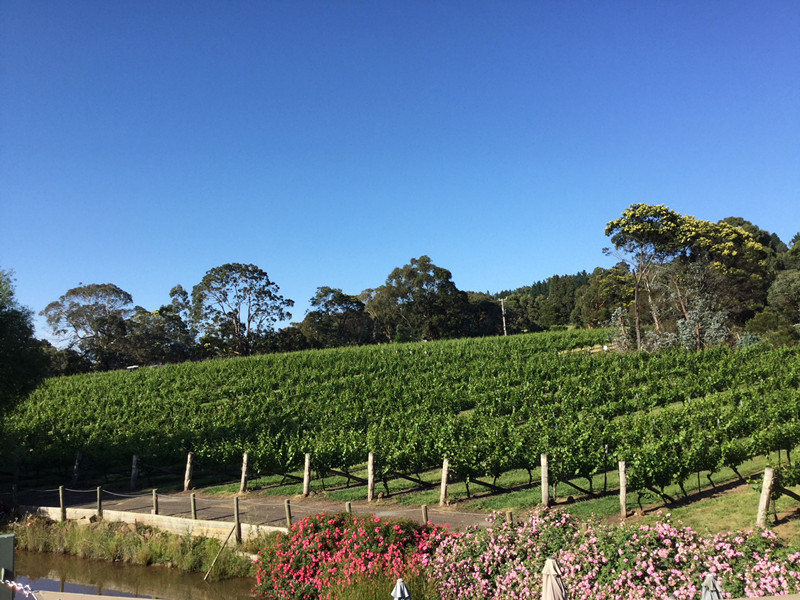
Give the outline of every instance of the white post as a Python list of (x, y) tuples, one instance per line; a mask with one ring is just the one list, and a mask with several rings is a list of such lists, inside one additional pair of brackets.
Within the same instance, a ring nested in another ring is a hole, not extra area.
[(133, 455), (132, 459), (132, 463), (130, 485), (130, 489), (134, 490), (138, 487), (139, 465), (139, 459), (138, 455)]
[(243, 453), (243, 458), (241, 474), (240, 489), (240, 493), (244, 493), (247, 489), (248, 475), (248, 452)]
[(756, 525), (759, 527), (766, 528), (767, 524), (767, 517), (774, 479), (774, 469), (770, 467), (766, 467), (764, 473), (762, 485), (762, 489), (759, 504)]
[(369, 451), (368, 458), (367, 469), (368, 479), (368, 483), (367, 498), (368, 502), (372, 502), (374, 500), (375, 484), (374, 459), (374, 453)]
[(447, 458), (444, 458), (442, 467), (441, 484), (440, 493), (440, 497), (439, 506), (445, 506), (447, 499), (447, 488), (449, 472), (449, 462)]
[(306, 452), (305, 457), (304, 471), (303, 488), (303, 497), (308, 497), (310, 490), (311, 466), (311, 454)]
[(550, 503), (549, 492), (549, 459), (548, 455), (543, 453), (540, 457), (541, 469), (541, 484), (542, 504), (544, 507), (548, 507)]
[(627, 489), (626, 466), (625, 461), (619, 461), (618, 466), (619, 471), (620, 493), (619, 502), (620, 500), (620, 515), (623, 520), (627, 518)]
[(188, 491), (191, 486), (193, 470), (193, 465), (194, 453), (190, 451), (187, 456), (187, 460), (185, 473), (184, 484), (184, 491)]

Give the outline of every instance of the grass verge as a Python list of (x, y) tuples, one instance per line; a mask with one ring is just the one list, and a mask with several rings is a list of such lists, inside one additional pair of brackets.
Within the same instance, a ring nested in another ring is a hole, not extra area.
[[(98, 520), (87, 525), (81, 525), (73, 521), (57, 522), (39, 516), (31, 516), (24, 520), (9, 523), (3, 528), (6, 532), (14, 534), (18, 548), (30, 551), (69, 554), (83, 558), (123, 562), (140, 565), (162, 565), (186, 571), (207, 572), (220, 550), (221, 543), (215, 539), (173, 535), (148, 526)], [(252, 576), (254, 572), (252, 561), (228, 546), (221, 551), (209, 577), (215, 579)]]

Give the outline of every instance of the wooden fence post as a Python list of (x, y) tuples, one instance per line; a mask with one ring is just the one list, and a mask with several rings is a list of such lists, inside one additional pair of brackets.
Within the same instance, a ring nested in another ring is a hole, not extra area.
[(240, 544), (242, 543), (242, 535), (239, 504), (239, 498), (234, 496), (234, 515), (235, 537), (237, 543)]
[(367, 470), (368, 478), (367, 501), (371, 503), (374, 499), (375, 484), (374, 461), (374, 452), (369, 452), (368, 457)]
[(422, 519), (423, 525), (427, 524), (429, 520), (428, 517), (428, 509), (427, 505), (422, 505), (421, 508)]
[(248, 454), (246, 451), (243, 455), (242, 469), (241, 472), (240, 493), (244, 493), (247, 489), (248, 475)]
[(78, 450), (76, 453), (75, 461), (73, 466), (72, 485), (77, 485), (80, 475), (80, 465), (82, 457), (82, 453)]
[(449, 461), (447, 457), (443, 459), (440, 493), (440, 498), (439, 505), (444, 506), (447, 501), (447, 490), (449, 471)]
[(153, 503), (152, 513), (153, 515), (157, 515), (159, 514), (158, 510), (158, 497), (157, 490), (153, 488), (152, 493), (152, 505)]
[(541, 484), (542, 504), (544, 507), (548, 507), (550, 503), (549, 492), (549, 459), (548, 455), (544, 453), (540, 455), (541, 471)]
[(191, 518), (194, 520), (198, 519), (197, 518), (197, 511), (196, 498), (196, 494), (193, 492), (190, 497), (191, 501)]
[(766, 528), (767, 524), (767, 515), (772, 492), (774, 480), (774, 469), (770, 467), (765, 468), (762, 484), (762, 489), (758, 509), (756, 524), (759, 527)]
[(139, 467), (139, 455), (134, 454), (132, 458), (131, 474), (130, 483), (130, 489), (134, 490), (138, 487)]
[(66, 509), (64, 495), (64, 486), (59, 486), (59, 494), (60, 516), (62, 522), (67, 521), (66, 513)]
[(287, 528), (291, 530), (292, 524), (292, 518), (291, 507), (289, 499), (285, 499), (284, 503)]
[(187, 460), (184, 481), (184, 491), (188, 491), (191, 487), (193, 473), (193, 469), (194, 453), (190, 451), (187, 455)]
[(620, 507), (620, 515), (623, 520), (627, 518), (627, 488), (626, 465), (625, 461), (618, 461), (620, 493), (619, 497)]
[(352, 503), (349, 501), (348, 500), (345, 504), (345, 509), (347, 514), (352, 514)]
[(102, 499), (101, 495), (102, 493), (102, 489), (99, 485), (97, 488), (97, 517), (101, 519), (103, 515), (102, 510)]
[(311, 454), (306, 452), (305, 457), (304, 469), (303, 486), (303, 497), (308, 497), (310, 490), (311, 468)]

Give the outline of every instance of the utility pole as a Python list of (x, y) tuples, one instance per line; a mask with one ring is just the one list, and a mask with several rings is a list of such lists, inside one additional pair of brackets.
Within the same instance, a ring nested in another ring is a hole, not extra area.
[(505, 299), (501, 298), (501, 308), (502, 314), (503, 328), (504, 336), (507, 336), (506, 322), (506, 318), (504, 304), (504, 300)]

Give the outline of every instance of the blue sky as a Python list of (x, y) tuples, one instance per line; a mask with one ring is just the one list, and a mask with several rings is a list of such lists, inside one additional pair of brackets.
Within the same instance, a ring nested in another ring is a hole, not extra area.
[(392, 269), (424, 254), (451, 271), (459, 289), (495, 292), (613, 262), (602, 254), (604, 226), (633, 202), (661, 204), (708, 221), (739, 215), (789, 241), (800, 226), (800, 2), (782, 2), (505, 2), (103, 1), (4, 0), (0, 6), (0, 266), (16, 270), (18, 300), (37, 312), (77, 284), (115, 282), (149, 310), (168, 302), (169, 288), (179, 283), (190, 291), (208, 269), (229, 262), (255, 263), (296, 303), (292, 319), (300, 321), (317, 286), (329, 285), (353, 294), (382, 284)]

